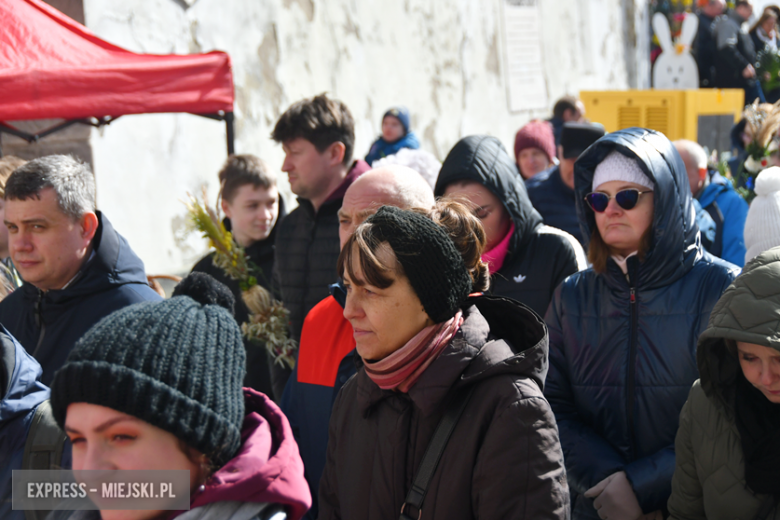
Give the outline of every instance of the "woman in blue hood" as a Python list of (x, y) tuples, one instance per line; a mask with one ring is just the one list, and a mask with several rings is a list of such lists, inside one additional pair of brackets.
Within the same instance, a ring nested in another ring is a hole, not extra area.
[(575, 186), (577, 210), (593, 268), (572, 275), (558, 287), (545, 317), (550, 331), (550, 368), (544, 390), (557, 419), (573, 501), (572, 517), (576, 519), (603, 518), (633, 520), (645, 514), (660, 518), (671, 492), (671, 481), (675, 466), (674, 443), (679, 414), (692, 383), (697, 379), (696, 344), (717, 299), (738, 273), (734, 267), (704, 252), (695, 219), (685, 166), (669, 139), (657, 132), (634, 127), (608, 134), (589, 148), (575, 164)]
[(403, 106), (398, 106), (389, 109), (383, 116), (382, 123), (382, 133), (372, 145), (365, 159), (368, 164), (372, 165), (374, 161), (398, 153), (402, 148), (419, 149), (419, 141), (415, 133), (410, 130), (410, 117), (409, 110)]

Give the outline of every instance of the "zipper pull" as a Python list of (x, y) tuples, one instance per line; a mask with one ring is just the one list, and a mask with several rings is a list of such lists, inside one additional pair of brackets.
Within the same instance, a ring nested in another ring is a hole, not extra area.
[(630, 302), (631, 304), (635, 304), (636, 302), (636, 292), (634, 287), (631, 287), (630, 290)]

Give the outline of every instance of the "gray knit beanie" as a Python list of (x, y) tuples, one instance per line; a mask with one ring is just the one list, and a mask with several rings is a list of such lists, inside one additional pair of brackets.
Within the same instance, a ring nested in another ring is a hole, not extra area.
[(104, 406), (136, 417), (173, 434), (190, 446), (207, 455), (213, 464), (220, 467), (234, 456), (240, 446), (244, 409), (242, 385), (245, 373), (245, 351), (240, 330), (232, 314), (221, 305), (202, 304), (188, 296), (177, 296), (161, 302), (143, 302), (114, 312), (97, 323), (78, 341), (64, 366), (54, 376), (51, 399), (54, 416), (60, 427), (64, 426), (68, 404), (82, 402)]

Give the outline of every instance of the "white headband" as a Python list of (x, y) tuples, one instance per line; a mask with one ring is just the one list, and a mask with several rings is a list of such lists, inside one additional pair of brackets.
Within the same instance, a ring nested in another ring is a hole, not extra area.
[(650, 190), (654, 190), (654, 184), (641, 169), (635, 160), (628, 157), (614, 150), (601, 162), (596, 166), (592, 184), (592, 191), (596, 190), (603, 184), (607, 182), (616, 180), (638, 184)]

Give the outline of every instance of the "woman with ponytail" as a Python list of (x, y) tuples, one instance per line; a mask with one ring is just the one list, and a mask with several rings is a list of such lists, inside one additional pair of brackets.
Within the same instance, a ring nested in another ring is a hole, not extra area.
[[(351, 323), (362, 367), (342, 389), (332, 410), (326, 466), (319, 490), (320, 519), (390, 519), (404, 517), (433, 519), (568, 518), (568, 492), (557, 430), (552, 412), (542, 393), (547, 365), (547, 329), (540, 317), (522, 304), (506, 298), (482, 295), (489, 281), (487, 266), (480, 259), (486, 240), (480, 221), (458, 202), (443, 202), (431, 211), (408, 211), (385, 206), (361, 224), (343, 248), (337, 267), (348, 289), (344, 316)], [(419, 474), (420, 465), (443, 415), (450, 416), (451, 402), (465, 403), (425, 489), (422, 507), (411, 506), (408, 493)]]

